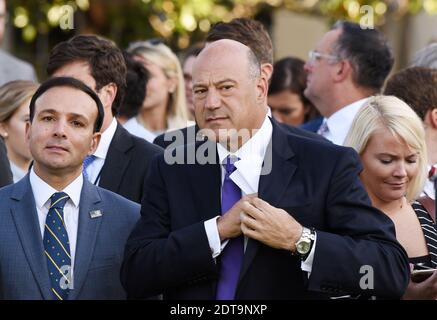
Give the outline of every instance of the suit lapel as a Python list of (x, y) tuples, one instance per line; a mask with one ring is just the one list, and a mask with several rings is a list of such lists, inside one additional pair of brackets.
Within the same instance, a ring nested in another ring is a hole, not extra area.
[(75, 256), (74, 271), (74, 287), (69, 296), (69, 300), (73, 300), (77, 298), (84, 283), (89, 266), (94, 253), (96, 242), (103, 216), (96, 217), (92, 218), (90, 212), (94, 210), (100, 210), (104, 216), (104, 212), (100, 205), (101, 199), (97, 188), (89, 182), (84, 179), (84, 182), (81, 194), (79, 209), (79, 221), (77, 239), (77, 247)]
[[(284, 193), (288, 187), (296, 169), (296, 165), (290, 160), (294, 155), (289, 143), (287, 134), (277, 124), (275, 120), (272, 120), (273, 129), (272, 138), (267, 149), (265, 158), (264, 159), (263, 170), (260, 177), (258, 192), (258, 197), (273, 206), (277, 207)], [(251, 264), (258, 250), (260, 243), (252, 239), (248, 239), (241, 272), (240, 273), (240, 281), (242, 280)]]
[(131, 159), (127, 153), (128, 150), (132, 148), (133, 145), (132, 142), (124, 128), (117, 124), (117, 128), (113, 138), (110, 144), (101, 175), (99, 186), (117, 193), (121, 182), (127, 167)]
[[(193, 199), (196, 199), (196, 210), (199, 214), (199, 218), (202, 220), (208, 220), (220, 214), (221, 210), (221, 171), (219, 163), (216, 144), (213, 142), (208, 140), (204, 142), (197, 143), (196, 154), (196, 160), (197, 158), (197, 153), (200, 153), (199, 150), (207, 152), (205, 156), (206, 158), (211, 159), (212, 163), (200, 164), (197, 162), (196, 166), (187, 165), (187, 166), (190, 173), (191, 191), (193, 195)], [(214, 153), (208, 156), (210, 152)], [(202, 155), (206, 153), (201, 152)]]
[(14, 202), (11, 209), (13, 218), (21, 241), (22, 246), (33, 274), (38, 284), (42, 295), (45, 300), (49, 300), (53, 299), (53, 295), (51, 291), (51, 286), (44, 249), (42, 241), (41, 232), (34, 198), (29, 179), (29, 174), (23, 179), (15, 184), (11, 197)]

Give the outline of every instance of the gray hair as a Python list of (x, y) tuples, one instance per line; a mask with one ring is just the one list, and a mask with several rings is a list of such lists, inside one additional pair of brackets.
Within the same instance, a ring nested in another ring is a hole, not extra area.
[(424, 67), (428, 68), (437, 69), (437, 43), (433, 43), (418, 51), (414, 56), (411, 66), (420, 67)]
[(261, 65), (258, 59), (253, 51), (248, 47), (248, 56), (247, 54), (248, 60), (249, 76), (251, 79), (255, 79), (256, 77), (260, 76), (261, 72)]

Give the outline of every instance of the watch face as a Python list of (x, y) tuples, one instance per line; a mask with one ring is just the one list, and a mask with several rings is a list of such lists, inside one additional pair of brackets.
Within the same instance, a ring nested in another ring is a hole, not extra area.
[(309, 252), (310, 248), (310, 242), (302, 241), (297, 244), (296, 249), (299, 254), (305, 254)]

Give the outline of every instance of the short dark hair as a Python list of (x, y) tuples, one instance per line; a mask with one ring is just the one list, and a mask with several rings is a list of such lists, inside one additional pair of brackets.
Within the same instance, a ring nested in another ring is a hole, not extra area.
[(126, 85), (127, 83), (126, 92), (123, 102), (120, 107), (118, 115), (126, 117), (128, 119), (133, 117), (137, 115), (140, 108), (141, 108), (147, 93), (146, 88), (149, 77), (149, 73), (142, 63), (134, 59), (132, 55), (126, 51), (123, 51), (123, 55), (125, 59), (127, 70)]
[(205, 45), (203, 42), (198, 42), (189, 47), (185, 52), (182, 57), (183, 63), (185, 63), (187, 59), (193, 56), (193, 57), (197, 57), (203, 49)]
[(30, 122), (32, 122), (35, 114), (35, 104), (37, 99), (43, 94), (50, 89), (54, 87), (70, 87), (75, 88), (82, 91), (90, 96), (95, 102), (98, 110), (98, 114), (94, 125), (93, 132), (97, 132), (101, 129), (103, 122), (104, 115), (104, 111), (103, 106), (98, 96), (94, 91), (81, 81), (77, 79), (69, 77), (53, 77), (42, 83), (35, 93), (32, 97), (30, 102), (29, 111)]
[(427, 112), (437, 108), (437, 70), (421, 67), (412, 67), (400, 71), (389, 78), (386, 84), (384, 91), (384, 95), (393, 95), (404, 101), (406, 103), (413, 109), (422, 120), (424, 120)]
[(293, 57), (287, 57), (275, 62), (269, 88), (268, 95), (278, 93), (284, 91), (288, 91), (299, 95), (305, 107), (309, 108), (309, 112), (305, 115), (305, 122), (319, 116), (318, 111), (304, 94), (304, 90), (306, 89), (307, 74), (304, 69), (305, 62), (299, 58)]
[(112, 105), (112, 111), (114, 116), (118, 114), (118, 109), (122, 102), (126, 86), (126, 67), (122, 52), (113, 42), (95, 35), (78, 35), (56, 45), (51, 52), (46, 70), (48, 75), (51, 76), (62, 67), (71, 63), (80, 61), (87, 62), (90, 68), (91, 75), (95, 79), (96, 85), (96, 92), (106, 85), (113, 83), (117, 86), (117, 93), (114, 101)]
[(220, 22), (214, 25), (209, 32), (206, 38), (206, 42), (212, 42), (225, 39), (233, 40), (244, 44), (252, 50), (260, 64), (268, 63), (273, 65), (273, 48), (271, 38), (261, 22), (252, 19), (244, 18), (236, 18), (229, 22)]
[(332, 54), (339, 56), (342, 59), (348, 59), (350, 62), (354, 71), (354, 80), (358, 85), (375, 90), (379, 92), (382, 88), (383, 84), (393, 65), (394, 61), (392, 51), (385, 36), (380, 32), (375, 29), (363, 29), (359, 24), (345, 21), (339, 21), (334, 25), (333, 30), (338, 29), (342, 30), (340, 35), (333, 48)]

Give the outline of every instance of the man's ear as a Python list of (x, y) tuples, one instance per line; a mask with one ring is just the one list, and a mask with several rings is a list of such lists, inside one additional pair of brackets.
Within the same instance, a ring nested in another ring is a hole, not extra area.
[(437, 108), (435, 108), (428, 112), (429, 114), (429, 121), (431, 125), (434, 129), (437, 129)]
[(353, 71), (352, 66), (349, 61), (350, 60), (345, 59), (338, 62), (333, 66), (333, 73), (332, 71), (334, 82), (342, 82), (349, 78), (353, 76)]
[(100, 142), (101, 138), (101, 134), (102, 133), (98, 132), (93, 133), (93, 134), (88, 155), (90, 155), (94, 154)]
[(106, 110), (107, 107), (111, 107), (115, 99), (117, 92), (117, 88), (116, 84), (111, 82), (103, 87), (100, 91), (99, 96), (103, 105)]
[(256, 79), (257, 85), (257, 100), (262, 104), (264, 104), (266, 98), (268, 93), (268, 80), (261, 72), (261, 75), (257, 77), (257, 81)]
[(261, 65), (261, 72), (266, 78), (268, 83), (269, 83), (273, 72), (273, 65), (269, 63), (265, 63)]

